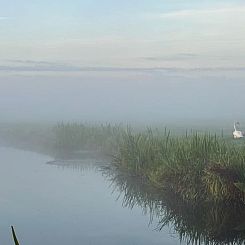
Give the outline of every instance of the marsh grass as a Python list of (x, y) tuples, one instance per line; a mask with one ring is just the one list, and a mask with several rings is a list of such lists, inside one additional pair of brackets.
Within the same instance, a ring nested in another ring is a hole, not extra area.
[(130, 170), (133, 174), (148, 180), (155, 187), (162, 189), (169, 189), (183, 198), (190, 201), (203, 200), (244, 201), (245, 185), (245, 145), (243, 140), (234, 140), (227, 136), (229, 131), (222, 132), (218, 135), (205, 131), (183, 130), (182, 134), (171, 132), (166, 128), (154, 129), (150, 128), (142, 129), (143, 128), (134, 129), (120, 125), (102, 124), (64, 123), (62, 122), (53, 127), (48, 126), (42, 129), (41, 126), (31, 126), (28, 131), (28, 125), (19, 127), (15, 126), (11, 128), (3, 127), (1, 131), (1, 138), (6, 139), (9, 143), (26, 148), (30, 147), (42, 152), (44, 151), (59, 159), (73, 156), (78, 157), (83, 155), (83, 151), (95, 151), (104, 155), (112, 157), (114, 165), (120, 165), (120, 169), (125, 169)]
[(160, 189), (162, 188), (169, 189), (182, 196), (183, 199), (193, 201), (200, 199), (225, 200), (232, 201), (236, 200), (243, 201), (243, 190), (237, 187), (245, 182), (245, 147), (242, 145), (237, 145), (222, 138), (215, 135), (194, 133), (189, 135), (179, 136), (171, 136), (170, 131), (163, 134), (157, 134), (150, 130), (140, 133), (132, 133), (132, 130), (128, 129), (122, 135), (119, 144), (119, 150), (114, 159), (114, 163), (132, 171), (137, 175), (148, 179), (152, 184)]
[(58, 123), (54, 128), (55, 140), (54, 145), (55, 143), (55, 148), (58, 152), (69, 153), (73, 153), (78, 152), (82, 150), (92, 150), (102, 152), (108, 154), (112, 154), (115, 150), (117, 139), (120, 135), (120, 126), (111, 126), (110, 124), (102, 125), (91, 125), (75, 123)]
[(154, 186), (160, 189), (168, 189), (181, 196), (184, 200), (193, 201), (199, 200), (228, 201), (244, 201), (244, 188), (241, 188), (245, 182), (245, 145), (229, 140), (222, 134), (219, 136), (205, 132), (200, 133), (192, 131), (187, 131), (181, 135), (174, 135), (166, 128), (161, 130), (148, 128), (145, 130), (135, 130), (129, 127), (106, 125), (89, 125), (74, 123), (60, 123), (54, 128), (55, 136), (55, 148), (59, 151), (65, 153), (71, 152), (74, 153), (83, 150), (96, 150), (105, 154), (113, 156), (113, 164), (118, 165), (122, 168), (129, 170), (134, 174), (148, 180)]

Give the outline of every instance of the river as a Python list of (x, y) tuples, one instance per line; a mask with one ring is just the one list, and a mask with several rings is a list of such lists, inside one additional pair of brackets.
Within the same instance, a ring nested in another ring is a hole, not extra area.
[(78, 244), (91, 245), (148, 245), (150, 244), (155, 245), (166, 244), (171, 245), (180, 244), (179, 236), (171, 226), (166, 226), (160, 231), (155, 229), (155, 223), (150, 223), (150, 216), (145, 213), (141, 206), (135, 205), (131, 208), (127, 208), (123, 203), (124, 197), (119, 189), (112, 185), (110, 180), (102, 174), (98, 166), (108, 163), (87, 157), (78, 163), (47, 164), (47, 162), (54, 160), (47, 156), (31, 152), (9, 148), (0, 148), (0, 244), (6, 245), (13, 244), (11, 239), (10, 226), (14, 226), (21, 245), (53, 245), (57, 244), (62, 245)]

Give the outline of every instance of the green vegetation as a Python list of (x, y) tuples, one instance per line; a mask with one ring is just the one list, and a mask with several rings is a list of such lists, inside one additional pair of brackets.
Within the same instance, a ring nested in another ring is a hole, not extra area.
[(110, 154), (108, 155), (114, 154), (117, 150), (117, 145), (116, 143), (120, 137), (121, 131), (119, 126), (111, 126), (110, 124), (104, 125), (90, 125), (74, 123), (58, 123), (53, 129), (55, 137), (55, 143), (54, 141), (55, 148), (57, 153), (64, 154), (74, 153), (85, 150), (89, 150), (98, 151), (105, 154)]
[[(111, 156), (111, 163), (108, 168), (104, 168), (104, 174), (110, 177), (113, 182), (124, 194), (123, 205), (131, 208), (136, 205), (142, 207), (144, 211), (151, 213), (151, 220), (157, 219), (157, 229), (161, 230), (165, 225), (171, 225), (180, 236), (180, 240), (184, 240), (189, 244), (243, 244), (245, 237), (244, 227), (245, 209), (245, 145), (243, 140), (233, 140), (231, 136), (227, 137), (227, 132), (222, 132), (219, 136), (212, 133), (182, 130), (182, 133), (174, 134), (165, 128), (159, 129), (145, 129), (140, 128), (134, 129), (120, 125), (113, 126), (109, 124), (105, 125), (95, 125), (72, 123), (60, 123), (55, 126), (51, 125), (44, 127), (23, 125), (5, 126), (0, 128), (0, 137), (7, 145), (47, 153), (58, 158), (75, 156), (82, 157), (85, 151), (94, 151)], [(18, 241), (12, 228), (13, 239), (17, 245)]]
[(180, 196), (183, 200), (192, 201), (202, 200), (207, 201), (233, 201), (244, 202), (245, 182), (245, 145), (242, 140), (235, 141), (227, 137), (227, 132), (221, 132), (220, 136), (205, 132), (185, 131), (181, 134), (175, 135), (171, 133), (165, 128), (157, 130), (147, 129), (148, 130), (126, 128), (120, 125), (113, 126), (109, 124), (105, 125), (94, 125), (74, 123), (60, 123), (55, 126), (37, 127), (33, 127), (28, 131), (26, 126), (21, 128), (15, 127), (0, 130), (0, 136), (10, 144), (18, 147), (19, 145), (32, 148), (38, 151), (47, 153), (60, 158), (75, 155), (77, 156), (84, 151), (97, 151), (106, 155), (112, 156), (112, 164), (118, 167), (122, 170), (127, 170), (147, 181), (160, 190), (167, 189)]
[(105, 125), (95, 126), (80, 124), (68, 124), (60, 123), (55, 128), (55, 148), (59, 151), (64, 153), (75, 152), (82, 150), (96, 149), (105, 154), (113, 155), (113, 163), (121, 169), (129, 170), (135, 175), (139, 176), (148, 181), (156, 188), (171, 190), (185, 200), (192, 201), (202, 200), (225, 201), (244, 201), (245, 171), (245, 145), (229, 140), (225, 137), (207, 133), (185, 133), (182, 135), (173, 135), (165, 129), (161, 130), (134, 130), (117, 126)]
[(245, 180), (245, 146), (234, 144), (214, 135), (197, 133), (183, 136), (171, 136), (170, 133), (160, 134), (156, 134), (149, 130), (145, 132), (133, 134), (130, 129), (122, 134), (120, 141), (118, 154), (115, 158), (115, 162), (119, 167), (131, 170), (134, 174), (142, 177), (148, 181), (157, 188), (162, 189), (169, 189), (179, 195), (185, 200), (191, 201), (204, 200), (243, 201), (244, 197), (243, 193)]

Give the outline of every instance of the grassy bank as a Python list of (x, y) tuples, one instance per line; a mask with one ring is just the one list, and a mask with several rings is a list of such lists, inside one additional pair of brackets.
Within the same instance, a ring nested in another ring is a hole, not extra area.
[(201, 134), (195, 133), (190, 135), (178, 136), (173, 137), (170, 133), (156, 134), (149, 130), (145, 132), (134, 134), (130, 129), (123, 133), (119, 143), (119, 150), (115, 158), (115, 164), (123, 168), (129, 169), (137, 175), (143, 177), (152, 183), (156, 187), (170, 189), (184, 199), (192, 201), (203, 199), (204, 200), (228, 200), (230, 201), (239, 200), (243, 201), (244, 196), (243, 193), (245, 178), (245, 146), (242, 144), (235, 144), (223, 138), (208, 134)]
[(121, 169), (125, 169), (138, 176), (150, 182), (155, 188), (171, 190), (185, 200), (192, 201), (202, 200), (225, 201), (244, 201), (244, 196), (243, 192), (245, 184), (245, 144), (241, 141), (235, 141), (228, 137), (224, 137), (223, 132), (219, 136), (205, 132), (187, 131), (180, 135), (173, 134), (165, 128), (159, 130), (147, 128), (147, 130), (126, 128), (121, 126), (103, 125), (66, 124), (61, 123), (54, 128), (55, 136), (55, 148), (61, 152), (76, 152), (82, 150), (98, 150), (103, 153), (113, 156), (113, 163)]
[(60, 123), (54, 126), (47, 126), (46, 128), (36, 127), (28, 131), (28, 127), (16, 128), (2, 130), (1, 134), (10, 145), (20, 145), (32, 149), (49, 152), (54, 156), (58, 156), (76, 154), (85, 150), (90, 151), (95, 150), (104, 154), (112, 156), (114, 165), (122, 169), (128, 170), (132, 173), (148, 181), (154, 187), (160, 189), (168, 189), (180, 196), (185, 200), (192, 201), (200, 200), (227, 201), (244, 201), (245, 179), (245, 145), (243, 140), (234, 141), (229, 137), (224, 136), (223, 132), (219, 136), (205, 132), (187, 131), (177, 135), (169, 132), (166, 128), (158, 129), (131, 129), (128, 127), (109, 125), (94, 125), (74, 123)]

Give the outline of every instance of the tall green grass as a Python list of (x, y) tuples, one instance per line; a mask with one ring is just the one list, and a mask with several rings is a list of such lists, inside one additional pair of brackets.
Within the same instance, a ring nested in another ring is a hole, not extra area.
[(221, 136), (208, 133), (197, 133), (193, 132), (180, 135), (173, 135), (166, 129), (160, 130), (148, 128), (145, 130), (134, 130), (129, 127), (125, 128), (119, 126), (103, 125), (89, 125), (74, 123), (60, 123), (54, 128), (55, 134), (55, 145), (57, 150), (63, 152), (76, 152), (82, 150), (96, 150), (113, 156), (113, 163), (137, 175), (150, 181), (152, 185), (160, 189), (169, 189), (180, 196), (185, 200), (191, 201), (202, 200), (244, 201), (244, 190), (240, 187), (245, 186), (245, 144), (238, 144)]
[(171, 189), (173, 191), (184, 199), (194, 201), (198, 199), (227, 200), (239, 200), (243, 201), (243, 191), (238, 186), (245, 182), (245, 146), (234, 144), (214, 135), (208, 134), (195, 134), (180, 136), (171, 136), (170, 132), (162, 134), (157, 134), (149, 130), (139, 133), (132, 133), (132, 130), (128, 129), (123, 133), (119, 143), (119, 150), (114, 159), (115, 164), (125, 168), (129, 169), (137, 175), (146, 178), (155, 186), (159, 188)]
[(103, 124), (103, 125), (75, 123), (59, 123), (53, 127), (49, 126), (44, 129), (40, 127), (32, 127), (28, 131), (28, 126), (16, 127), (10, 129), (6, 127), (0, 131), (0, 136), (11, 144), (18, 145), (26, 149), (30, 144), (30, 149), (39, 149), (55, 156), (70, 155), (75, 155), (79, 156), (78, 152), (87, 151), (96, 151), (108, 155), (113, 156), (113, 163), (121, 168), (129, 170), (134, 174), (146, 179), (154, 186), (160, 189), (169, 189), (186, 200), (193, 201), (201, 199), (204, 200), (244, 201), (245, 183), (245, 144), (243, 140), (238, 140), (234, 141), (231, 137), (227, 139), (227, 133), (221, 133), (220, 136), (205, 132), (196, 133), (195, 131), (189, 130), (180, 134), (171, 133), (167, 128), (155, 129), (148, 128), (144, 130), (142, 128), (137, 130), (119, 125)]

